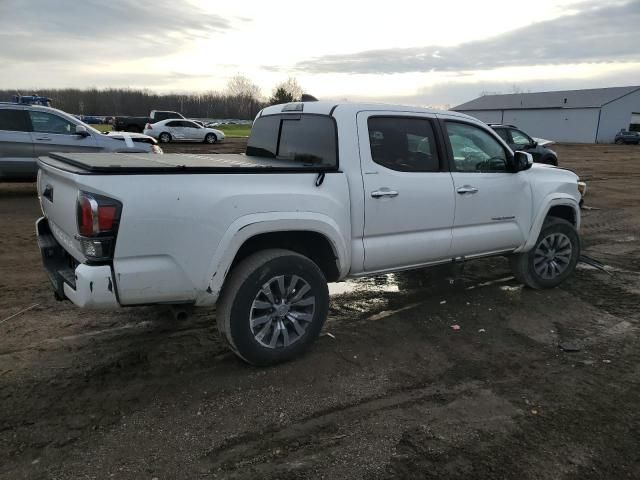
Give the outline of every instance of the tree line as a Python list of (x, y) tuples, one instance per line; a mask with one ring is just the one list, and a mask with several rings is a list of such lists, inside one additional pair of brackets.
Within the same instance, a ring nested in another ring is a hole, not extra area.
[(0, 101), (11, 101), (16, 93), (27, 95), (34, 93), (51, 99), (53, 107), (73, 114), (107, 116), (146, 116), (152, 110), (166, 110), (177, 111), (190, 118), (218, 118), (253, 119), (260, 110), (270, 104), (299, 100), (303, 91), (296, 80), (291, 78), (281, 83), (274, 88), (272, 96), (268, 100), (263, 99), (259, 87), (241, 74), (230, 79), (224, 92), (215, 92), (184, 94), (173, 93), (161, 94), (145, 89), (113, 88), (100, 89), (96, 88), (82, 89), (69, 88), (61, 89), (13, 90), (0, 90)]

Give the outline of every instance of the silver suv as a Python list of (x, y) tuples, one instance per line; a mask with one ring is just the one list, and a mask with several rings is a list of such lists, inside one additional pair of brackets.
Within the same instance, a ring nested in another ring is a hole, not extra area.
[(52, 152), (94, 152), (163, 153), (155, 140), (145, 135), (116, 133), (104, 134), (84, 123), (75, 117), (59, 110), (49, 107), (34, 105), (23, 105), (16, 103), (0, 103), (0, 181), (35, 181), (38, 169), (36, 161), (38, 157), (47, 155)]

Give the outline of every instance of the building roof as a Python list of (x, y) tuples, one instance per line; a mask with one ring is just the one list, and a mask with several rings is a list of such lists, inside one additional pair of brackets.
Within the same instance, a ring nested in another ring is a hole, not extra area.
[(544, 92), (495, 95), (485, 95), (451, 109), (457, 111), (527, 109), (570, 108), (598, 108), (637, 90), (640, 90), (640, 86), (621, 87)]

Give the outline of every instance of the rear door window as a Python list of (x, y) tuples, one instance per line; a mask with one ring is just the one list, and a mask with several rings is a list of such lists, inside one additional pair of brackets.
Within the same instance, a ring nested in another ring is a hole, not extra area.
[(509, 138), (507, 130), (503, 128), (495, 128), (494, 131), (507, 143), (511, 143)]
[(322, 115), (305, 115), (285, 114), (259, 117), (254, 123), (247, 146), (246, 153), (248, 155), (267, 157), (290, 161), (295, 163), (328, 167), (336, 167), (338, 163), (337, 156), (337, 145), (335, 123), (331, 117)]
[(394, 117), (370, 117), (368, 121), (368, 127), (372, 159), (377, 164), (393, 170), (409, 172), (436, 172), (440, 170), (440, 164), (433, 127), (428, 119), (420, 118)]
[(27, 111), (14, 109), (0, 109), (0, 130), (27, 132), (31, 130)]

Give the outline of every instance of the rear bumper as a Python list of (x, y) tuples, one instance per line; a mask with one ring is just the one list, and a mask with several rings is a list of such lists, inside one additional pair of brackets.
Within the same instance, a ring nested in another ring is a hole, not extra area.
[(57, 299), (68, 299), (79, 307), (94, 308), (114, 308), (119, 306), (115, 291), (115, 283), (112, 277), (112, 271), (109, 265), (94, 266), (77, 263), (62, 247), (52, 235), (47, 219), (43, 217), (36, 221), (36, 233), (44, 267), (47, 273)]

